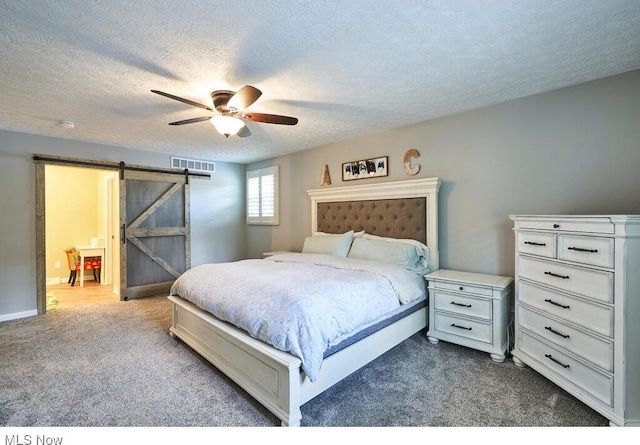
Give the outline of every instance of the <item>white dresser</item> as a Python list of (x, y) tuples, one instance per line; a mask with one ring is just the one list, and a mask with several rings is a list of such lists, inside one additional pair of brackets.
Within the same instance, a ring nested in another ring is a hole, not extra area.
[(508, 346), (507, 326), (508, 302), (513, 278), (482, 274), (441, 269), (424, 276), (428, 281), (429, 303), (429, 329), (427, 335), (429, 343), (436, 344), (442, 340), (488, 352), (495, 362), (504, 362)]
[(513, 354), (514, 364), (521, 366), (528, 365), (609, 419), (612, 425), (640, 425), (640, 215), (556, 216), (513, 216), (516, 249), (515, 304), (515, 334)]

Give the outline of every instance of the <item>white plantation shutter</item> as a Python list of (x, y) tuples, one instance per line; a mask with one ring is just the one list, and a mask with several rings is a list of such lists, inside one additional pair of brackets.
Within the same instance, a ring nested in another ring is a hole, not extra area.
[(279, 224), (279, 214), (278, 207), (279, 199), (278, 180), (279, 166), (275, 166), (247, 172), (247, 223), (252, 224), (275, 225)]

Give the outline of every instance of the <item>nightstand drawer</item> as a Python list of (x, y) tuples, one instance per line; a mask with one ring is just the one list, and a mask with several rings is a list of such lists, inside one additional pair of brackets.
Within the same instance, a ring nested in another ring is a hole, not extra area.
[(613, 337), (613, 322), (614, 318), (613, 307), (607, 305), (595, 303), (581, 298), (558, 292), (523, 281), (518, 282), (518, 298), (519, 302), (539, 309), (547, 313), (564, 319), (584, 327), (590, 330), (609, 337)]
[(518, 309), (519, 323), (521, 327), (533, 332), (557, 345), (567, 349), (608, 371), (613, 372), (613, 343), (593, 335), (588, 334), (572, 327), (559, 321), (554, 320), (520, 305)]
[(613, 378), (609, 375), (584, 364), (557, 348), (539, 340), (529, 335), (524, 331), (519, 331), (520, 349), (525, 353), (531, 356), (545, 367), (586, 391), (611, 407), (613, 398)]
[(525, 218), (519, 220), (518, 224), (520, 229), (535, 229), (555, 231), (581, 232), (610, 234), (614, 234), (614, 227), (609, 218), (597, 218), (579, 219), (557, 217), (559, 218), (537, 218), (529, 220)]
[(461, 282), (457, 283), (444, 282), (440, 281), (436, 281), (434, 284), (434, 288), (437, 289), (453, 291), (463, 292), (476, 295), (489, 297), (492, 296), (493, 292), (492, 288), (486, 287), (478, 286)]
[(558, 259), (609, 268), (613, 268), (614, 258), (614, 246), (612, 238), (602, 238), (562, 235), (558, 237)]
[(613, 302), (613, 274), (609, 272), (573, 266), (565, 264), (522, 256), (518, 257), (520, 277), (528, 279), (566, 291), (575, 293), (609, 303)]
[(449, 293), (436, 290), (434, 299), (435, 303), (435, 309), (473, 317), (481, 318), (487, 320), (492, 320), (492, 300), (470, 297), (460, 294)]
[(556, 234), (529, 232), (519, 232), (517, 237), (518, 243), (518, 252), (532, 254), (550, 258), (556, 258), (557, 237)]
[(436, 311), (435, 316), (435, 330), (442, 332), (467, 338), (473, 340), (491, 344), (492, 342), (492, 324), (483, 322), (445, 314)]

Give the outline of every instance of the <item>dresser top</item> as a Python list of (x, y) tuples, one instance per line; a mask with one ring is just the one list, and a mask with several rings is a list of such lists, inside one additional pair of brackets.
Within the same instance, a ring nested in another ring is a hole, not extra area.
[(497, 288), (503, 288), (511, 284), (512, 278), (503, 276), (491, 275), (476, 273), (451, 270), (444, 269), (440, 269), (424, 276), (427, 280), (431, 280), (451, 282), (459, 283), (462, 282)]

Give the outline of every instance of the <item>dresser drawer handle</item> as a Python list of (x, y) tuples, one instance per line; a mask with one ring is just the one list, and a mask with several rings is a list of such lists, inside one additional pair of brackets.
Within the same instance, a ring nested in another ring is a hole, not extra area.
[(559, 332), (548, 326), (544, 328), (553, 333), (566, 339), (566, 338), (570, 338), (570, 335), (566, 334), (563, 334)]
[(544, 301), (549, 303), (553, 305), (561, 307), (565, 309), (569, 309), (571, 307), (568, 305), (563, 305), (554, 301), (550, 299), (545, 299)]
[(588, 249), (576, 247), (568, 247), (568, 250), (572, 250), (581, 252), (596, 253), (599, 251), (596, 249)]
[(454, 301), (453, 301), (449, 304), (465, 307), (470, 308), (473, 306), (470, 304), (464, 304), (458, 303)]
[(565, 368), (570, 368), (570, 366), (569, 364), (565, 364), (554, 358), (553, 358), (551, 354), (545, 354), (545, 358), (546, 357), (552, 361)]
[(453, 324), (452, 322), (451, 327), (454, 327), (467, 330), (471, 331), (472, 329), (472, 327), (465, 327), (457, 325), (454, 322)]
[(560, 225), (556, 223), (557, 224), (553, 224), (553, 228), (557, 228), (556, 229), (560, 228)]
[(540, 243), (534, 242), (524, 241), (524, 244), (532, 245), (537, 246), (546, 246), (546, 243)]
[(564, 279), (568, 279), (570, 278), (569, 276), (556, 274), (552, 272), (548, 271), (545, 271), (544, 274), (560, 278)]

